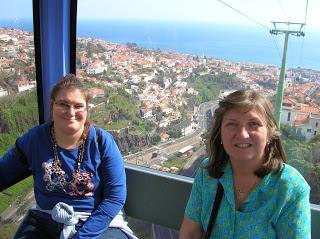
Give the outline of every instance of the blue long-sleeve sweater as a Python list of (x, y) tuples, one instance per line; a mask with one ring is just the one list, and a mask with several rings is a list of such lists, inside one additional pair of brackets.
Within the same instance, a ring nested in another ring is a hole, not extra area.
[[(36, 203), (43, 209), (50, 210), (59, 202), (63, 202), (74, 207), (74, 211), (88, 211), (92, 213), (76, 234), (74, 238), (98, 238), (100, 234), (106, 230), (111, 221), (122, 208), (125, 202), (126, 194), (126, 180), (124, 166), (121, 154), (112, 136), (107, 132), (99, 128), (91, 127), (85, 145), (84, 161), (81, 165), (80, 170), (82, 172), (92, 173), (92, 177), (90, 182), (94, 185), (92, 192), (93, 196), (82, 196), (72, 195), (62, 188), (56, 188), (50, 192), (47, 188), (47, 183), (45, 179), (45, 170), (43, 166), (45, 162), (50, 164), (54, 160), (54, 156), (51, 138), (50, 128), (50, 124), (43, 124), (33, 128), (17, 140), (17, 145), (26, 158), (26, 162), (19, 157), (14, 146), (0, 159), (0, 188), (4, 185), (9, 184), (31, 167), (34, 180), (34, 191)], [(66, 173), (66, 181), (72, 181), (72, 173), (75, 169), (78, 156), (78, 147), (74, 149), (63, 149), (58, 146), (57, 148), (60, 160), (62, 161), (61, 169)], [(101, 145), (99, 148), (96, 129), (100, 135)], [(49, 216), (46, 220), (51, 220)]]

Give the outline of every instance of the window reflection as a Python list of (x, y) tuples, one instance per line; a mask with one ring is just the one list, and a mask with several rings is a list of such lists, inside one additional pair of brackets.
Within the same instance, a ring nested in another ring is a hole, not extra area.
[[(91, 108), (92, 121), (109, 131), (113, 134), (124, 156), (125, 161), (163, 171), (191, 176), (206, 155), (206, 139), (213, 112), (219, 99), (232, 91), (242, 88), (251, 88), (270, 98), (274, 103), (280, 71), (283, 37), (274, 38), (264, 29), (273, 19), (264, 22), (262, 28), (249, 20), (239, 19), (240, 25), (223, 22), (217, 23), (218, 15), (211, 12), (210, 17), (202, 6), (213, 7), (207, 2), (188, 2), (183, 9), (186, 13), (191, 5), (194, 12), (200, 12), (206, 19), (201, 18), (195, 14), (191, 14), (185, 19), (177, 17), (174, 4), (166, 10), (156, 0), (153, 4), (159, 5), (158, 11), (148, 11), (150, 5), (137, 1), (129, 13), (120, 13), (121, 6), (115, 3), (107, 6), (97, 0), (95, 7), (97, 11), (95, 16), (91, 16), (86, 9), (94, 7), (83, 1), (79, 1), (77, 52), (77, 74), (90, 86), (94, 99)], [(282, 136), (290, 163), (300, 171), (312, 187), (311, 202), (320, 204), (320, 190), (315, 179), (320, 175), (318, 157), (319, 140), (317, 127), (320, 120), (319, 95), (318, 80), (320, 76), (320, 66), (309, 59), (316, 59), (319, 48), (314, 46), (319, 36), (312, 31), (304, 40), (303, 54), (297, 59), (297, 52), (301, 50), (301, 39), (295, 38), (290, 41), (287, 58), (286, 83), (281, 119)], [(99, 15), (102, 8), (108, 12), (103, 15)], [(214, 9), (225, 10), (216, 5)]]

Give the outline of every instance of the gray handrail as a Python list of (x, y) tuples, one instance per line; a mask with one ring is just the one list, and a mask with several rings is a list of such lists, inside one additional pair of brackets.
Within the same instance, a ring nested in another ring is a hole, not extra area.
[[(177, 230), (179, 230), (182, 220), (185, 208), (193, 183), (193, 179), (188, 177), (167, 173), (131, 164), (126, 164), (127, 184), (128, 196), (125, 208), (126, 214), (131, 217)], [(311, 204), (312, 236), (315, 239), (319, 239), (320, 231), (320, 205)]]

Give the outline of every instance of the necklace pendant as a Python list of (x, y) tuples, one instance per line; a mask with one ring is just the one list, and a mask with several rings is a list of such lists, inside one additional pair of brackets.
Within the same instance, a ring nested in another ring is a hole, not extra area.
[(93, 175), (92, 173), (84, 172), (80, 172), (79, 170), (75, 170), (72, 174), (72, 180), (69, 185), (69, 195), (74, 196), (92, 196), (93, 194), (92, 192), (94, 188), (94, 186), (91, 182), (91, 177), (92, 179)]
[(59, 189), (59, 188), (63, 190), (65, 187), (67, 183), (65, 176), (65, 172), (53, 162), (49, 163), (45, 162), (42, 165), (43, 170), (44, 168), (44, 174), (43, 178), (46, 183), (46, 189), (49, 191), (55, 191)]

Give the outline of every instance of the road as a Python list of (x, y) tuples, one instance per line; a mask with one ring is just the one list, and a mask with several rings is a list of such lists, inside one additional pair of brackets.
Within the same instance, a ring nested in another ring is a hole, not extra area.
[(198, 116), (199, 128), (191, 134), (180, 138), (171, 140), (141, 151), (134, 154), (128, 155), (124, 157), (125, 161), (129, 163), (135, 164), (148, 167), (155, 163), (159, 159), (155, 158), (152, 158), (153, 153), (157, 153), (161, 152), (161, 153), (170, 155), (178, 151), (182, 148), (188, 145), (192, 145), (199, 144), (201, 138), (201, 134), (207, 130), (207, 122), (206, 113), (209, 109), (213, 112), (217, 105), (217, 101), (211, 101), (203, 103), (199, 106), (198, 112)]
[(205, 157), (206, 153), (206, 148), (203, 144), (192, 156), (184, 166), (180, 173), (180, 175), (191, 177), (194, 177), (197, 169), (200, 165), (202, 161)]
[[(187, 145), (195, 145), (200, 143), (200, 147), (193, 154), (188, 160), (179, 174), (186, 176), (193, 177), (197, 169), (206, 155), (206, 149), (205, 145), (201, 145), (200, 140), (200, 135), (207, 130), (207, 124), (206, 113), (210, 108), (213, 112), (217, 104), (216, 102), (207, 102), (199, 105), (199, 123), (200, 129), (193, 133), (195, 134), (190, 135), (191, 141), (187, 140), (190, 138), (182, 138), (181, 141), (187, 141), (187, 143), (182, 145), (175, 145), (174, 150), (181, 146), (181, 148)], [(178, 239), (179, 237), (178, 231), (167, 228), (157, 225), (152, 225), (153, 235), (154, 239)], [(171, 149), (166, 150), (170, 151)]]

